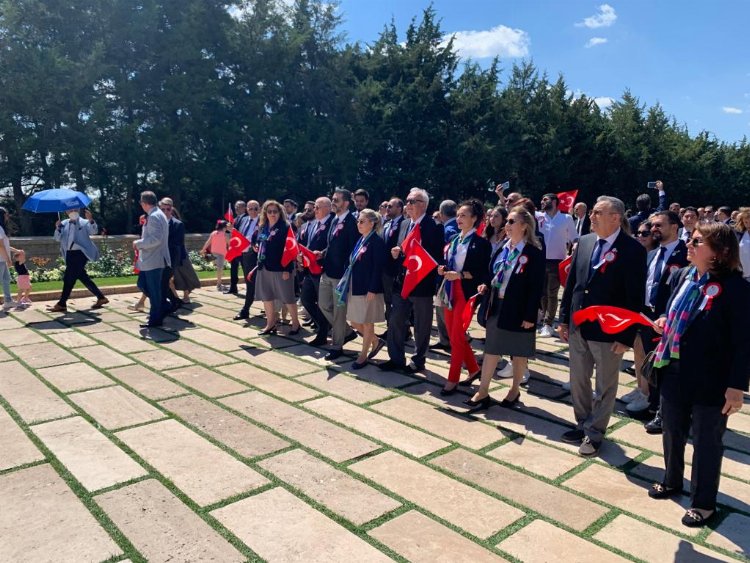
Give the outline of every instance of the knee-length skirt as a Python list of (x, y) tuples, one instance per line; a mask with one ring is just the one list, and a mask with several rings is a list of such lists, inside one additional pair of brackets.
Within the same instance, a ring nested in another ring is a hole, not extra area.
[(535, 345), (536, 335), (534, 330), (527, 332), (520, 332), (512, 331), (498, 327), (498, 319), (500, 307), (497, 307), (498, 312), (494, 313), (487, 319), (486, 332), (486, 337), (484, 349), (485, 354), (533, 358), (535, 355)]
[(283, 278), (284, 272), (277, 272), (261, 269), (256, 272), (255, 291), (255, 299), (263, 301), (278, 301), (284, 304), (294, 304), (296, 300), (294, 289), (294, 284), (293, 273), (289, 272), (289, 279), (285, 280)]

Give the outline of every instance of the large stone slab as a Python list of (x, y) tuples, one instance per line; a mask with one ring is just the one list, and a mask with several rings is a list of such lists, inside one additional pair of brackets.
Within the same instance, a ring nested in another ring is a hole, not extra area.
[(235, 362), (236, 359), (226, 354), (212, 350), (189, 340), (181, 339), (170, 342), (164, 342), (162, 346), (171, 351), (186, 357), (194, 361), (211, 367), (225, 364)]
[(251, 392), (221, 399), (222, 403), (250, 418), (264, 424), (335, 461), (340, 462), (359, 457), (380, 448), (379, 446), (351, 432), (278, 400), (258, 392)]
[(480, 538), (487, 538), (524, 516), (523, 512), (509, 505), (395, 452), (389, 451), (351, 465), (350, 469), (370, 479), (410, 501)]
[(301, 450), (293, 450), (262, 461), (259, 465), (328, 508), (356, 525), (361, 525), (399, 507), (400, 503), (362, 482)]
[(209, 347), (221, 352), (231, 352), (240, 350), (242, 346), (246, 346), (248, 344), (242, 340), (205, 328), (196, 328), (194, 329), (186, 330), (181, 333), (182, 338), (193, 341), (200, 345)]
[(121, 550), (102, 528), (73, 492), (47, 463), (0, 476), (0, 497), (4, 503), (0, 515), (0, 561), (14, 562), (61, 561), (102, 561), (121, 554)]
[(231, 448), (241, 455), (249, 458), (274, 452), (288, 447), (289, 443), (271, 433), (208, 401), (193, 395), (162, 401), (162, 406), (211, 437)]
[(159, 400), (172, 397), (183, 394), (190, 392), (189, 391), (152, 371), (140, 365), (133, 365), (107, 370), (111, 375), (116, 378), (124, 384), (134, 389), (139, 393), (152, 400)]
[(558, 521), (575, 530), (582, 531), (607, 513), (609, 509), (563, 489), (509, 468), (462, 449), (457, 449), (430, 462), (464, 479), (531, 509), (551, 519)]
[(291, 402), (295, 402), (309, 399), (320, 395), (319, 391), (305, 386), (280, 376), (269, 373), (252, 365), (243, 362), (219, 367), (218, 370), (234, 378), (245, 382), (257, 388), (282, 398)]
[(459, 562), (486, 563), (506, 561), (501, 557), (487, 550), (450, 529), (420, 513), (412, 510), (370, 531), (370, 535), (390, 548), (409, 561), (415, 563), (454, 563)]
[(49, 342), (48, 340), (36, 332), (27, 328), (17, 328), (13, 329), (2, 330), (2, 344), (7, 347), (12, 347), (37, 343)]
[(86, 421), (78, 416), (61, 420), (49, 422), (32, 427), (33, 431), (87, 490), (92, 491), (104, 488), (142, 476), (147, 473), (140, 465)]
[[(414, 383), (418, 379), (396, 372), (388, 371), (384, 371), (371, 364), (369, 364), (361, 369), (350, 373), (355, 379), (372, 383), (385, 388), (397, 388)], [(330, 366), (335, 370), (347, 371), (343, 367)]]
[(43, 342), (45, 343), (30, 344), (13, 347), (12, 351), (32, 368), (40, 368), (76, 362), (79, 359), (53, 342)]
[(734, 561), (732, 559), (659, 529), (625, 515), (620, 515), (593, 536), (596, 539), (644, 561), (672, 561), (677, 562), (698, 561)]
[(611, 469), (598, 465), (592, 465), (564, 482), (565, 486), (611, 505), (632, 513), (669, 528), (678, 530), (687, 535), (697, 535), (701, 530), (683, 527), (680, 521), (688, 505), (688, 500), (684, 497), (666, 500), (652, 500), (646, 495), (650, 484)]
[(4, 409), (0, 408), (0, 471), (30, 463), (43, 460), (44, 456)]
[(736, 513), (732, 513), (727, 516), (706, 539), (707, 542), (718, 547), (723, 548), (735, 554), (750, 558), (750, 535), (747, 530), (750, 530), (750, 517)]
[(350, 563), (354, 561), (387, 562), (392, 560), (366, 542), (311, 507), (282, 488), (275, 488), (211, 512), (215, 517), (254, 551), (267, 561), (283, 563), (294, 561), (329, 563)]
[(421, 457), (427, 455), (450, 445), (450, 443), (415, 429), (363, 408), (352, 405), (334, 397), (326, 397), (305, 403), (305, 407), (380, 441), (417, 457)]
[(318, 366), (298, 360), (291, 356), (283, 353), (252, 347), (245, 345), (241, 351), (230, 354), (237, 359), (279, 374), (289, 376), (293, 376), (308, 373), (319, 370)]
[(135, 352), (150, 351), (157, 349), (154, 345), (145, 340), (118, 330), (111, 330), (94, 334), (94, 338), (122, 353), (127, 354)]
[(146, 461), (169, 479), (188, 496), (201, 506), (212, 504), (232, 496), (260, 487), (268, 482), (266, 478), (187, 428), (175, 420), (164, 421), (119, 432), (117, 436)]
[(131, 355), (141, 363), (148, 367), (159, 371), (164, 370), (181, 367), (193, 364), (193, 362), (176, 354), (163, 350), (155, 350), (157, 351), (144, 352)]
[(57, 388), (64, 393), (70, 393), (76, 391), (115, 384), (116, 383), (86, 363), (80, 362), (48, 368), (43, 368), (38, 370), (39, 374)]
[(443, 438), (475, 449), (484, 447), (502, 438), (502, 434), (495, 428), (477, 420), (468, 418), (457, 413), (443, 410), (417, 400), (406, 397), (399, 397), (374, 405), (373, 409), (391, 417), (421, 428)]
[(552, 561), (575, 561), (579, 563), (585, 563), (626, 562), (627, 560), (603, 548), (541, 520), (535, 520), (500, 543), (497, 547), (525, 562), (534, 563), (546, 563)]
[(95, 345), (96, 341), (89, 337), (74, 330), (66, 327), (65, 330), (49, 334), (49, 338), (63, 348), (70, 349), (85, 346)]
[(160, 419), (166, 416), (160, 411), (121, 386), (113, 386), (72, 394), (68, 396), (81, 408), (107, 429), (115, 429)]
[(532, 440), (520, 437), (486, 453), (487, 455), (553, 480), (584, 462), (583, 458), (570, 453), (546, 446)]
[(245, 557), (217, 532), (156, 480), (149, 479), (95, 497), (96, 501), (118, 527), (148, 561), (190, 562), (199, 561), (236, 562), (244, 561)]
[(246, 391), (248, 387), (221, 375), (212, 370), (202, 366), (192, 365), (186, 367), (165, 371), (165, 375), (177, 381), (210, 397), (216, 397)]
[(135, 363), (132, 359), (116, 352), (104, 345), (96, 345), (92, 346), (77, 348), (75, 352), (91, 364), (104, 369), (122, 366)]
[(392, 393), (377, 386), (354, 378), (344, 374), (336, 370), (329, 370), (325, 371), (319, 371), (311, 374), (300, 376), (295, 380), (317, 388), (324, 392), (342, 397), (348, 401), (358, 404), (362, 404), (383, 399), (392, 396)]
[(13, 361), (3, 363), (0, 367), (0, 394), (18, 413), (25, 422), (30, 423), (58, 418), (74, 413), (72, 408), (46, 386), (20, 363)]

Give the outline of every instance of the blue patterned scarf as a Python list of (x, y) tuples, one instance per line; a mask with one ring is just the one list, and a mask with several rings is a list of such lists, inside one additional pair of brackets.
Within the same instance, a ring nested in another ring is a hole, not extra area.
[(344, 274), (337, 285), (334, 291), (336, 298), (336, 302), (338, 306), (342, 306), (346, 305), (351, 282), (352, 270), (354, 264), (361, 254), (367, 251), (366, 243), (375, 232), (374, 228), (367, 236), (360, 237), (351, 254), (350, 253), (349, 264)]

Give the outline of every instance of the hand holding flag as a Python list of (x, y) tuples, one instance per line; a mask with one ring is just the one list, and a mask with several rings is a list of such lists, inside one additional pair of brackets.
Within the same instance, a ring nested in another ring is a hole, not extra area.
[(564, 286), (566, 285), (568, 276), (572, 265), (572, 254), (558, 264), (558, 271), (561, 285)]
[(230, 263), (235, 258), (241, 255), (244, 250), (250, 246), (250, 241), (240, 233), (237, 229), (233, 229), (231, 233), (231, 237), (228, 244), (229, 248), (224, 259)]
[(318, 263), (316, 255), (306, 247), (303, 245), (299, 245), (299, 249), (302, 260), (303, 267), (307, 268), (312, 275), (318, 275), (322, 273), (322, 266)]
[[(431, 271), (437, 267), (437, 263), (433, 257), (425, 250), (419, 242), (413, 241), (405, 251), (405, 258), (403, 263), (406, 268), (406, 273), (401, 293), (401, 298), (406, 299), (414, 289)], [(417, 231), (418, 227), (411, 232)]]
[(281, 259), (281, 266), (286, 267), (290, 263), (296, 259), (299, 253), (299, 244), (290, 225), (287, 232), (284, 250)]
[(462, 326), (464, 332), (468, 330), (469, 326), (479, 304), (478, 299), (481, 294), (477, 293), (469, 298), (465, 304), (464, 309), (462, 312)]
[(598, 306), (594, 305), (580, 310), (573, 313), (572, 320), (577, 326), (585, 322), (598, 322), (602, 330), (606, 334), (617, 334), (624, 331), (634, 324), (639, 324), (656, 329), (656, 326), (648, 317), (641, 313), (637, 313), (630, 310), (612, 306), (602, 305)]

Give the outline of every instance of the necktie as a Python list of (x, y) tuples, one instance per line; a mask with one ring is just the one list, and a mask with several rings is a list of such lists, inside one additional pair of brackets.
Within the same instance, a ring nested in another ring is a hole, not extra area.
[(659, 283), (662, 273), (664, 263), (664, 259), (666, 251), (666, 247), (662, 246), (659, 249), (654, 269), (652, 283), (649, 295), (649, 304), (653, 307), (657, 296)]
[(595, 267), (599, 264), (603, 248), (606, 243), (606, 239), (597, 239), (597, 246), (594, 251), (591, 260), (590, 265), (589, 280), (592, 278), (596, 269)]
[(328, 234), (328, 243), (329, 241), (329, 244), (333, 237), (333, 233), (335, 232), (338, 221), (338, 218), (334, 218), (331, 223), (331, 227)]

